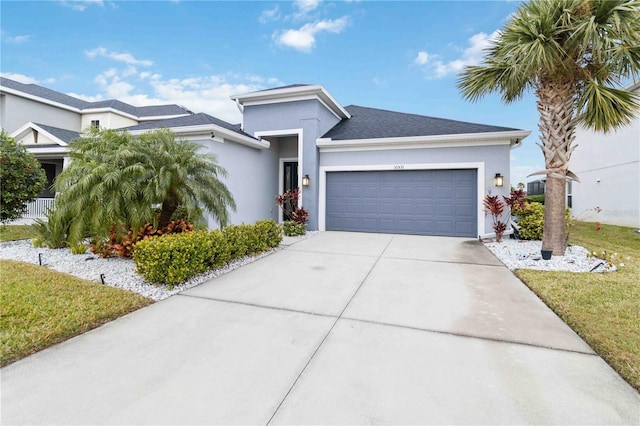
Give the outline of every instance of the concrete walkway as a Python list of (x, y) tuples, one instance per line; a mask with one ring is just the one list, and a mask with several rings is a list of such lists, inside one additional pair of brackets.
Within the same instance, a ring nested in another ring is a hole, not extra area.
[(470, 239), (324, 232), (214, 280), (112, 322), (100, 328), (5, 367), (2, 371), (1, 424), (391, 424), (640, 424), (640, 396), (478, 242)]

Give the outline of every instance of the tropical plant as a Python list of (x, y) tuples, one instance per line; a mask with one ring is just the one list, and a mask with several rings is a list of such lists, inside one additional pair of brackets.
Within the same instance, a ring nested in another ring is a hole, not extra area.
[(580, 124), (598, 131), (608, 131), (629, 123), (638, 109), (639, 103), (638, 96), (617, 87), (640, 74), (640, 3), (636, 0), (533, 0), (521, 5), (504, 26), (486, 53), (484, 64), (464, 67), (457, 85), (466, 99), (476, 101), (488, 93), (500, 93), (504, 103), (511, 103), (521, 99), (526, 91), (533, 90), (537, 98), (541, 147), (545, 161), (545, 171), (533, 173), (546, 175), (546, 204), (542, 250), (552, 250), (554, 255), (563, 255), (565, 248), (565, 202), (566, 180), (578, 178), (568, 168), (570, 157), (575, 148), (573, 144), (576, 125)]
[[(72, 218), (69, 234), (70, 243), (79, 241), (88, 230), (92, 237), (110, 238), (111, 227), (115, 226), (125, 234), (132, 229), (137, 230), (150, 223), (158, 230), (168, 226), (172, 216), (180, 206), (185, 211), (191, 222), (203, 222), (202, 213), (205, 209), (214, 214), (220, 224), (227, 225), (229, 218), (229, 209), (235, 209), (235, 203), (231, 194), (219, 177), (226, 177), (226, 171), (217, 164), (215, 156), (199, 152), (201, 146), (194, 142), (175, 140), (175, 135), (167, 129), (150, 132), (138, 137), (122, 131), (106, 129), (91, 129), (88, 135), (73, 141), (69, 144), (72, 161), (57, 179), (55, 185), (59, 193), (55, 207)], [(154, 207), (159, 205), (160, 211), (156, 218)]]
[(27, 152), (24, 146), (20, 145), (2, 129), (0, 135), (0, 222), (5, 223), (20, 218), (26, 209), (26, 204), (36, 198), (46, 184), (46, 175), (40, 164), (33, 155)]
[(288, 190), (283, 194), (276, 196), (276, 203), (281, 209), (285, 218), (283, 229), (285, 236), (298, 236), (306, 234), (306, 224), (308, 220), (308, 213), (302, 206), (298, 207), (298, 205), (301, 193), (299, 188), (295, 188), (294, 190)]
[(500, 196), (488, 194), (484, 197), (483, 202), (485, 214), (490, 215), (492, 219), (494, 232), (496, 236), (496, 242), (501, 242), (503, 234), (507, 229), (507, 222), (503, 222), (503, 217), (509, 218), (514, 210), (525, 210), (527, 207), (523, 189), (513, 189), (512, 187), (509, 197), (503, 196), (501, 201)]

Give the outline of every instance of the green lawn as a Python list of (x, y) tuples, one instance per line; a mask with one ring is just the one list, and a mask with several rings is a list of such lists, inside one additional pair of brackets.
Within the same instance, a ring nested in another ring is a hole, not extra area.
[(152, 300), (134, 293), (98, 284), (39, 266), (16, 261), (0, 260), (0, 367), (33, 353), (99, 326), (118, 317), (152, 303)]
[(516, 271), (516, 275), (524, 282), (605, 360), (636, 389), (640, 391), (640, 278), (640, 234), (634, 233), (634, 229), (609, 225), (602, 225), (602, 230), (597, 232), (593, 223), (577, 222), (572, 229), (570, 242), (601, 254), (604, 250), (616, 265), (624, 264), (617, 272), (605, 273), (578, 273), (525, 270)]
[(33, 239), (36, 235), (35, 228), (30, 225), (8, 225), (4, 226), (0, 225), (0, 242), (5, 241), (10, 241), (26, 239)]

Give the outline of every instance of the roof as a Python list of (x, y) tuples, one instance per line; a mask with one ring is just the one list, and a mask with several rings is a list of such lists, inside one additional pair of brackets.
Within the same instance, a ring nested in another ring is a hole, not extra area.
[(85, 107), (89, 102), (34, 84), (26, 84), (3, 77), (0, 77), (0, 86), (23, 92), (30, 95), (46, 99), (51, 101), (70, 106), (74, 108), (81, 109)]
[(128, 114), (133, 116), (142, 118), (147, 117), (156, 117), (182, 115), (193, 114), (190, 110), (175, 104), (159, 105), (137, 107), (115, 99), (94, 102), (90, 102), (61, 93), (35, 84), (26, 84), (13, 80), (4, 77), (0, 77), (0, 86), (22, 92), (27, 94), (71, 107), (83, 111), (105, 108), (111, 108)]
[(351, 114), (351, 119), (344, 119), (321, 137), (336, 140), (372, 139), (406, 137), (483, 133), (514, 131), (519, 129), (458, 121), (413, 114), (404, 113), (366, 107), (351, 105), (344, 108)]
[(76, 138), (80, 137), (80, 133), (73, 131), (42, 124), (38, 123), (34, 123), (39, 127), (62, 141), (68, 143)]
[(137, 125), (124, 128), (129, 131), (150, 130), (165, 128), (172, 128), (212, 124), (242, 135), (256, 139), (244, 132), (240, 129), (240, 125), (234, 125), (204, 113), (198, 113), (186, 116), (148, 122)]
[(288, 85), (265, 89), (257, 91), (258, 92), (264, 92), (276, 90), (285, 89), (295, 88), (311, 86), (310, 84), (292, 84)]
[(323, 105), (339, 119), (347, 119), (351, 116), (324, 87), (320, 85), (293, 84), (287, 86), (279, 87), (247, 93), (240, 95), (233, 95), (229, 97), (238, 104), (245, 106), (252, 105), (259, 105), (283, 102), (290, 102), (303, 100), (316, 99), (320, 101)]

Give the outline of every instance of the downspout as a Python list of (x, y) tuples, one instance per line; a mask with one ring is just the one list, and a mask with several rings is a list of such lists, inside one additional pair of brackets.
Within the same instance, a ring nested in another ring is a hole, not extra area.
[(235, 101), (237, 107), (241, 113), (242, 114), (241, 129), (242, 130), (244, 131), (244, 117), (243, 112), (244, 114), (244, 108), (242, 104), (240, 103), (238, 98), (236, 98)]

